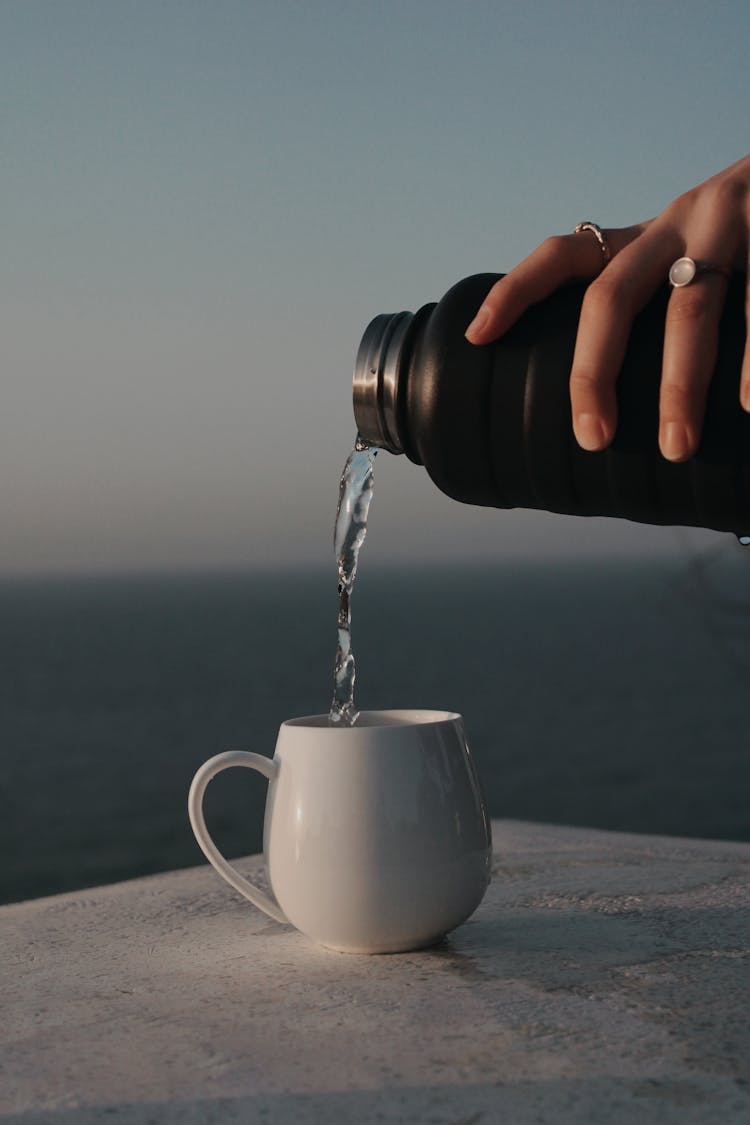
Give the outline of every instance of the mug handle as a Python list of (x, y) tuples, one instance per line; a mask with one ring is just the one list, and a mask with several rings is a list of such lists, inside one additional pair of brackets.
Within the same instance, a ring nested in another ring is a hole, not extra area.
[(205, 792), (210, 782), (217, 774), (230, 767), (239, 766), (258, 771), (271, 781), (277, 777), (278, 765), (273, 759), (253, 753), (241, 751), (230, 751), (213, 756), (199, 768), (192, 781), (188, 798), (188, 814), (195, 837), (205, 856), (223, 878), (254, 905), (278, 922), (289, 923), (288, 919), (274, 899), (243, 877), (220, 853), (209, 834), (203, 813), (203, 803)]

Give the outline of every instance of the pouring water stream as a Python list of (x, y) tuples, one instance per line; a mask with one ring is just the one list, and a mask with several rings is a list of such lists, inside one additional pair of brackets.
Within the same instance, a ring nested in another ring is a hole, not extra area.
[(359, 714), (354, 705), (355, 662), (351, 640), (351, 597), (357, 572), (359, 553), (367, 533), (368, 514), (372, 497), (374, 474), (374, 459), (378, 451), (366, 443), (358, 435), (353, 449), (347, 460), (340, 480), (338, 505), (334, 533), (334, 546), (338, 569), (338, 640), (334, 670), (334, 693), (329, 716), (329, 724), (353, 726)]

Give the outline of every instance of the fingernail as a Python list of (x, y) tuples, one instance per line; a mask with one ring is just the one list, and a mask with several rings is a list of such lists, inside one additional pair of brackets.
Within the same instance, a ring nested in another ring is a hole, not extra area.
[(687, 428), (683, 423), (675, 422), (665, 423), (660, 439), (660, 447), (663, 455), (667, 460), (677, 462), (685, 459), (689, 452), (689, 437)]
[(747, 412), (750, 413), (750, 382), (742, 384), (740, 398), (742, 408)]
[(466, 338), (471, 342), (475, 342), (482, 332), (490, 320), (490, 309), (486, 306), (482, 306), (473, 320), (468, 327), (465, 334)]
[(580, 446), (587, 451), (599, 451), (606, 445), (607, 437), (603, 423), (597, 416), (589, 413), (582, 413), (577, 416), (574, 429), (576, 438)]

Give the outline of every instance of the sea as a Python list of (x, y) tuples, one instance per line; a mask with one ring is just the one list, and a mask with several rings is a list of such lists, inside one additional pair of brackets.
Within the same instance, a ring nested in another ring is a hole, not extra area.
[[(640, 832), (750, 841), (750, 553), (727, 535), (707, 549), (668, 559), (556, 560), (368, 569), (365, 559), (352, 600), (353, 642), (357, 662), (356, 701), (360, 708), (421, 707), (461, 711), (492, 816)], [(191, 777), (201, 761), (222, 750), (246, 749), (272, 755), (279, 723), (285, 718), (328, 711), (331, 700), (337, 612), (336, 569), (327, 570), (100, 577), (7, 579), (0, 584), (0, 902), (17, 901), (205, 862), (187, 825), (186, 800)], [(231, 771), (212, 782), (206, 798), (206, 820), (220, 848), (230, 857), (260, 850), (265, 781), (249, 771)]]

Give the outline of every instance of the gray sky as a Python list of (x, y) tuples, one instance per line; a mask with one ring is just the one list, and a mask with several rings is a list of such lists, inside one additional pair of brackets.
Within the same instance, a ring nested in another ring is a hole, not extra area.
[[(738, 2), (465, 2), (436, 0), (366, 3), (210, 0), (0, 0), (0, 127), (3, 217), (0, 317), (3, 405), (0, 421), (0, 572), (328, 563), (338, 475), (355, 434), (350, 401), (351, 367), (362, 330), (375, 313), (418, 307), (470, 272), (508, 269), (549, 232), (568, 231), (584, 217), (615, 226), (652, 216), (677, 194), (747, 152), (749, 3)], [(626, 525), (474, 510), (449, 502), (408, 460), (380, 455), (367, 560), (377, 562), (553, 553), (672, 550), (678, 534)]]

